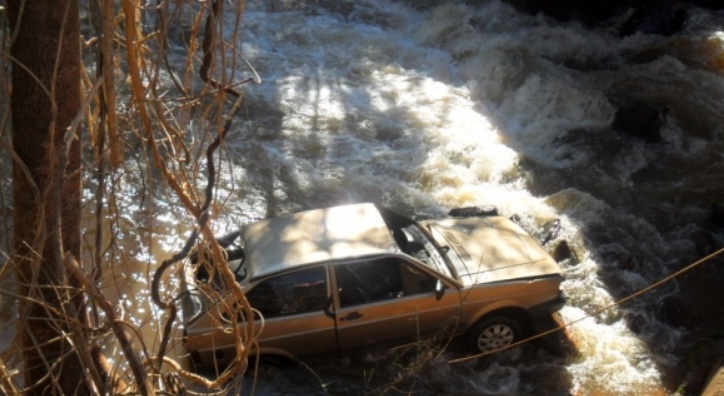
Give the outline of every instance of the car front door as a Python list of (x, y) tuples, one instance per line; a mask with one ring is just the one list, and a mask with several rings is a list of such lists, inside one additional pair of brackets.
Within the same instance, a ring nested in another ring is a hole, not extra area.
[(336, 316), (339, 345), (342, 350), (350, 349), (388, 342), (413, 340), (420, 336), (437, 332), (449, 324), (454, 325), (459, 315), (460, 299), (458, 290), (452, 285), (447, 285), (440, 296), (436, 295), (435, 289), (439, 279), (429, 272), (412, 263), (395, 256), (374, 259), (334, 266), (336, 297)]
[(246, 293), (250, 305), (261, 312), (264, 317), (264, 325), (259, 344), (262, 353), (273, 353), (286, 352), (298, 357), (336, 351), (337, 347), (335, 340), (335, 322), (329, 313), (325, 313), (330, 304), (330, 292), (326, 266), (321, 265), (276, 276), (262, 281)]

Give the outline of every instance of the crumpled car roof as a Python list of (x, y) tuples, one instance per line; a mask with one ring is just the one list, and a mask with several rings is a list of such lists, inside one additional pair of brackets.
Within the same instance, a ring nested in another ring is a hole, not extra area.
[(375, 205), (370, 203), (363, 203), (338, 206), (301, 212), (286, 216), (267, 219), (246, 226), (240, 231), (246, 253), (246, 265), (250, 278), (257, 278), (297, 266), (346, 258), (398, 252), (399, 248)]

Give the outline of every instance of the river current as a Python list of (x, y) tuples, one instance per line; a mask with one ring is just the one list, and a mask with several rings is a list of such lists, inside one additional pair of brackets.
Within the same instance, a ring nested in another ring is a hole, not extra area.
[[(672, 394), (686, 385), (687, 352), (697, 347), (686, 330), (664, 319), (675, 311), (665, 301), (680, 290), (670, 285), (588, 318), (602, 308), (665, 277), (723, 244), (724, 233), (709, 226), (711, 204), (724, 203), (724, 123), (724, 42), (724, 15), (689, 7), (689, 21), (683, 32), (669, 37), (639, 33), (621, 38), (616, 32), (623, 19), (597, 27), (521, 13), (502, 1), (480, 1), (473, 5), (439, 1), (427, 8), (411, 2), (377, 0), (296, 2), (280, 1), (249, 1), (238, 48), (260, 75), (263, 84), (247, 86), (245, 107), (224, 144), (225, 163), (216, 193), (226, 204), (214, 224), (220, 235), (254, 219), (340, 203), (372, 201), (412, 216), (439, 216), (456, 207), (492, 205), (504, 216), (513, 217), (552, 251), (564, 241), (572, 253), (561, 263), (565, 270), (564, 288), (570, 303), (559, 314), (561, 322), (577, 322), (558, 338), (478, 360), (448, 365), (449, 360), (465, 356), (455, 348), (424, 359), (427, 363), (411, 375), (404, 376), (413, 358), (396, 356), (397, 351), (373, 351), (360, 357), (308, 362), (308, 368), (293, 369), (276, 381), (260, 384), (260, 394), (357, 394), (388, 389), (390, 393), (511, 395), (520, 394), (634, 395)], [(133, 196), (142, 187), (131, 184), (122, 216), (133, 228), (144, 229), (148, 211), (155, 213), (148, 227), (166, 236), (132, 254), (150, 263), (159, 262), (180, 247), (178, 219), (170, 205), (159, 200), (139, 215)], [(653, 143), (611, 129), (617, 108), (636, 99), (668, 109), (659, 142)], [(147, 297), (148, 272), (115, 276), (137, 281), (138, 287), (125, 297), (129, 315), (139, 324), (154, 321), (133, 302)], [(184, 48), (178, 47), (178, 65), (183, 65)], [(383, 387), (402, 376), (395, 390)]]
[[(447, 365), (447, 360), (460, 356), (452, 352), (434, 358), (399, 390), (427, 394), (671, 394), (682, 386), (687, 358), (677, 346), (697, 347), (685, 330), (662, 319), (666, 298), (679, 291), (671, 285), (585, 319), (609, 304), (647, 286), (707, 253), (701, 245), (722, 246), (722, 231), (709, 228), (710, 205), (724, 202), (723, 123), (724, 93), (724, 15), (689, 7), (689, 22), (681, 33), (669, 37), (639, 33), (621, 38), (617, 33), (624, 16), (598, 28), (525, 14), (500, 1), (482, 1), (473, 6), (450, 1), (427, 7), (396, 1), (250, 2), (245, 14), (240, 50), (262, 77), (263, 84), (248, 87), (245, 114), (225, 143), (229, 161), (217, 193), (227, 200), (226, 214), (215, 222), (221, 233), (254, 219), (316, 207), (359, 201), (379, 202), (412, 216), (438, 216), (455, 207), (492, 204), (504, 216), (515, 216), (528, 231), (543, 238), (555, 222), (558, 231), (544, 242), (551, 251), (564, 240), (573, 254), (562, 262), (566, 278), (564, 288), (571, 302), (559, 313), (563, 323), (586, 318), (566, 329), (576, 353), (562, 353), (535, 346), (478, 361)], [(314, 376), (304, 368), (261, 389), (270, 393), (356, 393), (371, 389), (400, 374), (389, 352), (344, 362), (311, 364)], [(637, 100), (668, 109), (659, 142), (650, 142), (612, 130), (611, 123), (619, 106)]]
[[(702, 244), (722, 245), (722, 232), (708, 228), (710, 206), (724, 201), (722, 134), (724, 34), (720, 29), (724, 16), (691, 8), (685, 31), (670, 37), (641, 33), (621, 38), (615, 30), (624, 20), (612, 20), (609, 26), (591, 28), (576, 22), (561, 23), (541, 15), (522, 14), (501, 1), (478, 2), (475, 6), (451, 2), (422, 10), (404, 2), (370, 1), (250, 4), (245, 16), (242, 52), (259, 72), (264, 84), (249, 87), (245, 119), (227, 140), (234, 190), (221, 184), (220, 193), (229, 195), (229, 215), (219, 222), (221, 228), (270, 215), (346, 202), (374, 200), (411, 215), (435, 216), (457, 206), (494, 205), (502, 215), (515, 216), (532, 234), (539, 234), (557, 220), (561, 231), (545, 245), (550, 249), (565, 240), (574, 255), (563, 262), (567, 279), (563, 286), (571, 302), (559, 313), (563, 323), (578, 320), (652, 283), (702, 256)], [(535, 348), (480, 362), (446, 365), (449, 354), (440, 357), (418, 375), (413, 389), (424, 392), (495, 394), (665, 394), (675, 392), (688, 358), (676, 346), (697, 347), (684, 330), (661, 319), (667, 296), (678, 292), (670, 286), (576, 323), (566, 330), (578, 353), (562, 354)], [(618, 106), (638, 99), (669, 109), (657, 144), (614, 131), (610, 125)], [(355, 380), (321, 364), (320, 384), (329, 382), (338, 391)], [(395, 365), (385, 357), (370, 356), (366, 364), (381, 358), (378, 372)], [(292, 380), (269, 386), (288, 392), (299, 384)]]

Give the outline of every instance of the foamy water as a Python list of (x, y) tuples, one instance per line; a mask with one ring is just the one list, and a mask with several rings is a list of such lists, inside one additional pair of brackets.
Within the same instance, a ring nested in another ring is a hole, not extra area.
[[(577, 258), (563, 262), (567, 279), (563, 286), (571, 301), (559, 314), (564, 322), (581, 321), (567, 330), (578, 354), (568, 356), (537, 345), (479, 361), (448, 365), (447, 360), (461, 356), (455, 349), (435, 358), (403, 386), (422, 394), (649, 394), (662, 392), (664, 371), (680, 364), (672, 351), (686, 336), (656, 319), (656, 304), (664, 295), (646, 296), (593, 317), (585, 317), (668, 274), (697, 257), (695, 239), (706, 220), (706, 204), (724, 201), (722, 134), (724, 34), (712, 28), (724, 22), (724, 16), (692, 10), (691, 24), (683, 35), (668, 38), (638, 34), (621, 40), (609, 28), (589, 29), (577, 23), (561, 24), (545, 17), (521, 14), (498, 0), (472, 6), (452, 2), (423, 11), (403, 3), (367, 0), (363, 1), (274, 2), (250, 2), (244, 20), (241, 50), (264, 80), (262, 85), (247, 86), (246, 108), (229, 135), (217, 196), (228, 202), (213, 224), (221, 234), (251, 220), (303, 209), (355, 201), (374, 201), (411, 215), (439, 215), (454, 207), (494, 204), (504, 216), (518, 216), (523, 227), (535, 235), (556, 219), (562, 231), (547, 247), (566, 240)], [(141, 264), (119, 263), (106, 279), (125, 277), (133, 286), (117, 291), (125, 318), (157, 330), (159, 313), (148, 305), (148, 280), (154, 266), (179, 248), (188, 231), (182, 217), (162, 195), (140, 208), (135, 200), (141, 187), (129, 182), (127, 195), (117, 203), (125, 226), (117, 236), (140, 235), (124, 256)], [(262, 393), (336, 394), (368, 391), (397, 376), (394, 353), (388, 351), (340, 361), (312, 363), (315, 376), (305, 369), (291, 370), (286, 379), (260, 387)], [(613, 132), (609, 126), (618, 105), (632, 99), (644, 99), (671, 108), (662, 134), (665, 144), (650, 144)], [(633, 316), (644, 323), (635, 333), (626, 323)], [(724, 236), (715, 233), (712, 237), (721, 245)], [(634, 265), (621, 265), (629, 257)]]
[[(701, 221), (705, 215), (695, 198), (687, 202), (687, 180), (657, 182), (646, 175), (687, 167), (681, 174), (692, 174), (700, 190), (721, 192), (722, 183), (706, 176), (713, 167), (722, 171), (721, 158), (712, 153), (721, 148), (721, 88), (724, 80), (712, 65), (721, 52), (721, 33), (712, 32), (716, 17), (694, 11), (685, 38), (636, 35), (621, 40), (608, 29), (588, 29), (574, 22), (564, 25), (544, 17), (521, 14), (496, 0), (476, 6), (451, 3), (424, 12), (399, 3), (364, 1), (282, 6), (273, 11), (261, 3), (249, 4), (241, 50), (255, 66), (265, 83), (248, 89), (248, 120), (228, 138), (238, 190), (230, 192), (233, 203), (250, 218), (349, 201), (376, 201), (410, 214), (435, 215), (457, 206), (492, 204), (505, 216), (517, 215), (531, 233), (558, 218), (563, 229), (557, 240), (568, 240), (579, 260), (566, 263), (566, 290), (572, 302), (560, 313), (564, 321), (578, 320), (659, 279), (684, 257), (694, 257), (690, 236), (678, 220)], [(540, 384), (530, 377), (544, 366), (569, 379), (570, 383), (555, 390), (581, 394), (644, 394), (663, 390), (661, 365), (676, 366), (676, 358), (667, 352), (684, 336), (648, 315), (656, 298), (644, 298), (578, 323), (568, 331), (581, 354), (571, 361), (533, 352), (526, 358), (483, 363), (484, 369), (446, 367), (419, 381), (433, 387), (489, 394), (535, 393)], [(667, 144), (653, 145), (612, 132), (609, 126), (618, 105), (636, 98), (669, 105), (671, 112), (661, 135)], [(664, 204), (676, 195), (679, 211), (668, 221), (652, 215), (650, 207)], [(632, 256), (640, 263), (636, 270), (622, 270), (605, 257)], [(634, 334), (624, 319), (628, 314), (647, 317), (645, 329)], [(687, 122), (695, 109), (699, 120), (693, 127)], [(653, 59), (641, 61), (644, 52)], [(716, 161), (695, 160), (703, 156)]]

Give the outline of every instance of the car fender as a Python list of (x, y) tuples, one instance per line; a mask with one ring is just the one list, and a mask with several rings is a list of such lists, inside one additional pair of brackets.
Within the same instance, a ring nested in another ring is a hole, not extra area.
[[(465, 327), (462, 331), (466, 331), (480, 321), (482, 318), (487, 316), (492, 313), (497, 312), (507, 311), (510, 313), (517, 315), (522, 315), (526, 321), (530, 319), (530, 315), (527, 309), (520, 301), (513, 299), (502, 299), (486, 305), (472, 313), (467, 319)], [(463, 309), (465, 311), (464, 306)]]

